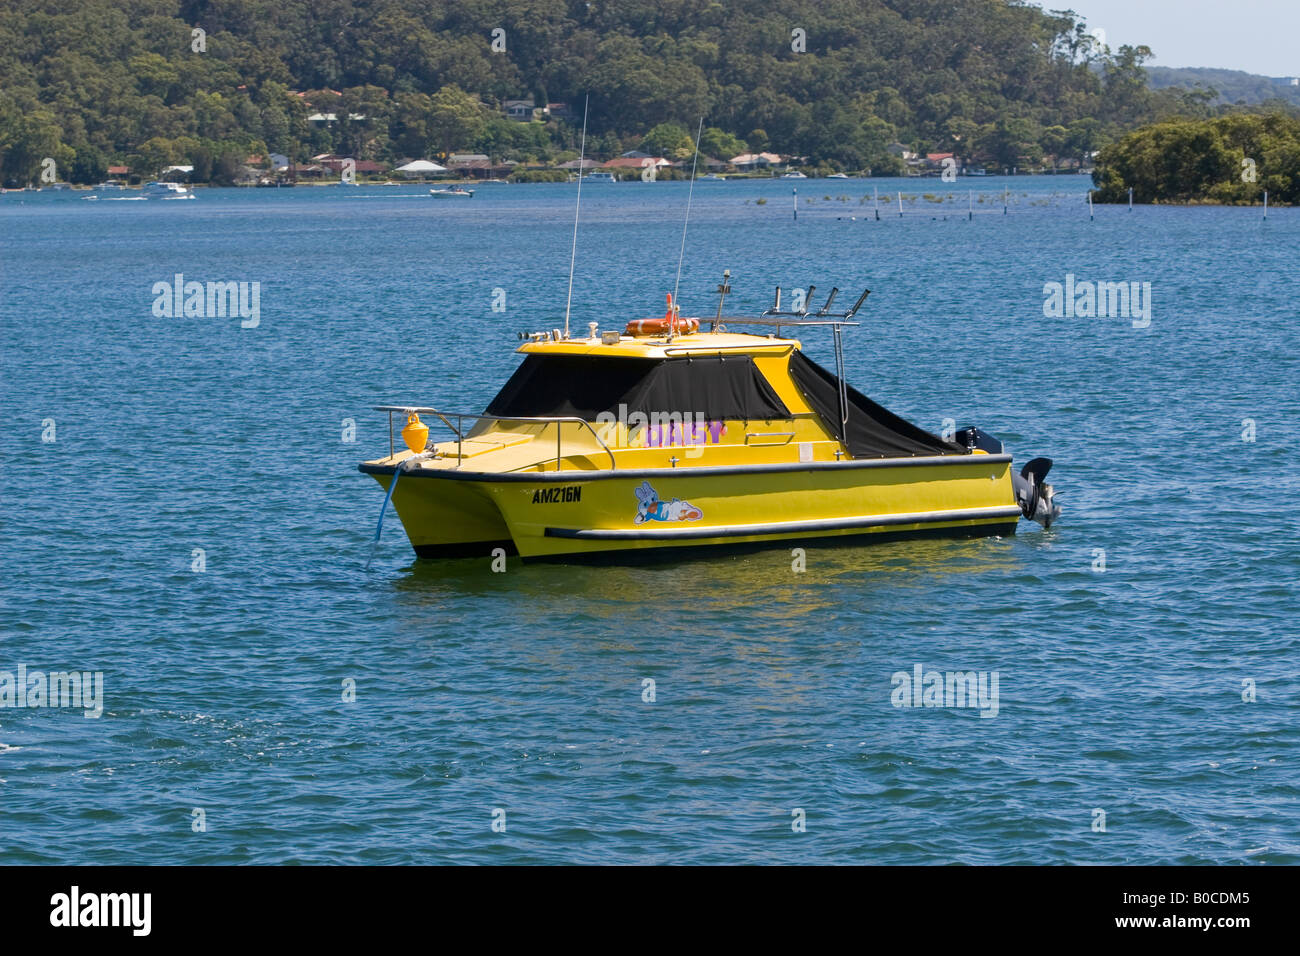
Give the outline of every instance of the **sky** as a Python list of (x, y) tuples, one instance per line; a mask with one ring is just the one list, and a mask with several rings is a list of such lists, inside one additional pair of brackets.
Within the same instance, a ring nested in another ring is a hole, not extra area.
[(1087, 22), (1091, 29), (1104, 29), (1106, 42), (1113, 50), (1123, 45), (1147, 44), (1156, 56), (1148, 65), (1171, 67), (1215, 67), (1279, 77), (1300, 77), (1300, 0), (1034, 0), (1045, 9), (1072, 9)]

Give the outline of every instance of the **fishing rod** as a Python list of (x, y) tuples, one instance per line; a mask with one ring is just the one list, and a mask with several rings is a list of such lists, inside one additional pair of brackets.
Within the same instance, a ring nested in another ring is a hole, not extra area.
[(580, 156), (578, 166), (578, 186), (571, 254), (571, 260), (566, 303), (564, 330), (564, 339), (569, 339), (569, 325), (575, 264), (576, 264), (576, 244), (577, 240), (580, 210), (581, 192), (585, 162), (585, 136), (587, 129), (589, 94), (584, 98), (584, 113), (580, 147)]
[(670, 311), (667, 341), (671, 342), (674, 336), (679, 307), (677, 301), (680, 280), (684, 258), (684, 250), (690, 214), (702, 131), (703, 116), (699, 121), (692, 164), (690, 184), (688, 191), (688, 200), (684, 222), (676, 278)]

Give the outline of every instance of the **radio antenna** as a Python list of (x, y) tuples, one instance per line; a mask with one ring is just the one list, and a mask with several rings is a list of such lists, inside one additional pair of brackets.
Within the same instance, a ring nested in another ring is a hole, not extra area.
[(589, 98), (589, 93), (584, 99), (584, 115), (580, 146), (580, 155), (578, 167), (578, 183), (577, 200), (575, 206), (575, 219), (571, 252), (571, 261), (566, 302), (564, 333), (565, 340), (569, 339), (569, 325), (576, 254), (576, 246), (578, 231), (582, 182), (584, 177), (585, 161), (585, 136), (587, 128), (587, 121)]
[(701, 140), (703, 117), (701, 117), (699, 123), (693, 158), (690, 185), (688, 191), (688, 200), (684, 222), (677, 272), (672, 300), (673, 309), (669, 324), (668, 341), (672, 340), (675, 331), (678, 306), (678, 293), (684, 257), (684, 250), (691, 208), (691, 204), (699, 153), (699, 145)]

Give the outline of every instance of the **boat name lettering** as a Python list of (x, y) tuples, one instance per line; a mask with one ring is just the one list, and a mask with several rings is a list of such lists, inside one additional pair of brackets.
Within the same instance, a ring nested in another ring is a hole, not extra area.
[(572, 503), (581, 501), (581, 485), (565, 486), (535, 489), (532, 498), (532, 504), (552, 503)]

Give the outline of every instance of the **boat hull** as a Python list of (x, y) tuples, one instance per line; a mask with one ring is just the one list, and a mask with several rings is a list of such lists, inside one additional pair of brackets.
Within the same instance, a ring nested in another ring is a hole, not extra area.
[[(480, 484), (465, 482), (431, 482), (402, 475), (392, 495), (392, 502), (417, 556), (425, 558), (449, 558), (490, 556), (498, 548), (509, 554), (517, 553), (508, 529), (494, 503)], [(390, 467), (386, 472), (370, 471), (387, 492), (393, 480), (393, 471)]]
[[(749, 467), (689, 467), (643, 470), (533, 472), (504, 475), (443, 468), (416, 468), (401, 478), (393, 502), (418, 555), (434, 557), (455, 553), (486, 555), (507, 540), (524, 559), (571, 558), (674, 549), (758, 548), (791, 542), (821, 540), (863, 540), (936, 535), (967, 536), (1013, 534), (1020, 514), (1013, 489), (1008, 455), (972, 455)], [(361, 467), (375, 474), (374, 464)]]

